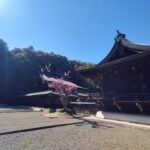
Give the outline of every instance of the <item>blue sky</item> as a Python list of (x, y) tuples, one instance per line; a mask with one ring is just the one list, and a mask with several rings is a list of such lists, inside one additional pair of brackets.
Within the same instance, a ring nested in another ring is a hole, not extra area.
[(36, 49), (63, 55), (71, 59), (95, 63), (97, 63), (105, 57), (112, 47), (114, 42), (114, 38), (116, 35), (116, 30), (119, 29), (119, 31), (125, 33), (128, 39), (135, 42), (145, 44), (150, 43), (150, 0), (81, 0), (0, 0), (0, 38), (7, 42), (10, 49), (17, 47), (23, 48), (32, 45)]

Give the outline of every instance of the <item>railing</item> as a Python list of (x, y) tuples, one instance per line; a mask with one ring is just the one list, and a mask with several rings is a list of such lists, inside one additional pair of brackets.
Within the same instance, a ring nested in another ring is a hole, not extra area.
[(141, 113), (146, 113), (150, 114), (150, 100), (145, 101), (144, 99), (144, 101), (140, 100), (118, 100), (115, 98), (103, 98), (99, 101), (99, 105), (100, 109), (110, 111), (119, 111), (126, 112)]

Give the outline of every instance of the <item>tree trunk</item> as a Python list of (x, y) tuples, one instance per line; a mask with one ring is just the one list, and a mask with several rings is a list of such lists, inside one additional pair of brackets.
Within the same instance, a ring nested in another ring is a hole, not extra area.
[(61, 96), (60, 99), (63, 106), (64, 110), (67, 110), (69, 102), (69, 98), (68, 95), (64, 95), (66, 96)]

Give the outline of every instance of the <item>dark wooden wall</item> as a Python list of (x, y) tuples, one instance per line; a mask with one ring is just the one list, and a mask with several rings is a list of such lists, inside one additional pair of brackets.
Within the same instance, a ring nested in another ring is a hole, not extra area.
[(149, 94), (150, 92), (150, 68), (149, 70), (150, 64), (150, 57), (146, 56), (148, 57), (143, 57), (143, 58), (132, 61), (122, 63), (107, 69), (106, 67), (104, 71), (104, 76), (102, 80), (102, 84), (101, 84), (103, 89), (106, 94), (110, 92), (115, 96), (117, 96), (121, 94), (135, 94), (139, 95), (140, 94), (142, 95), (146, 93)]
[(102, 69), (101, 68), (96, 70), (91, 71), (84, 74), (83, 75), (92, 80), (96, 83), (94, 84), (99, 84), (102, 88), (103, 91), (106, 96), (110, 94), (110, 95), (114, 96), (118, 96), (122, 94), (141, 94), (150, 93), (150, 56), (146, 56), (139, 59), (133, 60), (132, 60), (114, 65), (112, 66), (106, 67)]
[(117, 111), (145, 113), (150, 113), (150, 55), (135, 59), (110, 66), (87, 72), (85, 74), (83, 73), (84, 76), (92, 80), (101, 87), (101, 92), (103, 93), (103, 97), (101, 100), (100, 105), (100, 109), (111, 111)]

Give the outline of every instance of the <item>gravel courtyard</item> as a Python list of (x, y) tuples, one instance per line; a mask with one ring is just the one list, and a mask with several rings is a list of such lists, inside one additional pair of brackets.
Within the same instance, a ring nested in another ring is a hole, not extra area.
[(0, 113), (0, 150), (150, 150), (150, 130), (137, 129), (113, 124), (100, 122), (97, 128), (93, 128), (91, 124), (88, 122), (81, 120), (62, 117), (60, 118), (51, 118), (43, 117), (42, 113), (38, 112), (19, 112), (15, 111), (11, 113)]

